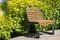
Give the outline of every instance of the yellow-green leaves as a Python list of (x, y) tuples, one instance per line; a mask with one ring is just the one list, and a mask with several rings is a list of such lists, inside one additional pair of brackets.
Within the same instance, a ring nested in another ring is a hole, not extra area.
[[(43, 16), (43, 17), (45, 20), (50, 19), (48, 20), (53, 19), (54, 20), (56, 25), (55, 29), (59, 27), (56, 26), (59, 26), (60, 22), (60, 1), (56, 0), (7, 0), (7, 2), (2, 4), (0, 4), (0, 13), (1, 11), (0, 16), (1, 14), (0, 21), (0, 35), (3, 35), (1, 36), (0, 37), (9, 38), (10, 38), (10, 33), (13, 33), (13, 30), (18, 33), (20, 34), (24, 34), (27, 33), (27, 26), (28, 28), (27, 24), (26, 13), (26, 8), (35, 8), (36, 7), (41, 9)], [(43, 31), (50, 29), (50, 25), (49, 27), (41, 27), (41, 30), (45, 30)], [(3, 16), (2, 14), (2, 9), (4, 8), (5, 10)], [(36, 24), (35, 27), (37, 28), (38, 24)], [(3, 8), (2, 7), (3, 5)], [(36, 30), (36, 29), (35, 28), (35, 30)], [(37, 30), (38, 30), (39, 29), (37, 29)]]

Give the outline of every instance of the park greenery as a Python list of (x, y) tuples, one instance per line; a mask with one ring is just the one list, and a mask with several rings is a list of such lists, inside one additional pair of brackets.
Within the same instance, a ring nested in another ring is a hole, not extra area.
[[(60, 15), (60, 1), (58, 0), (16, 0), (18, 1), (14, 0), (7, 0), (6, 2), (0, 3), (0, 13), (2, 10), (4, 14), (2, 15), (0, 15), (0, 40), (9, 40), (11, 37), (11, 33), (17, 32), (15, 33), (20, 34), (27, 34), (28, 33), (27, 26), (28, 28), (27, 23), (26, 10), (26, 8), (36, 8), (36, 7), (41, 9), (43, 16), (44, 20), (54, 20), (55, 24), (54, 22), (55, 28), (55, 29), (59, 29), (60, 27), (60, 17), (59, 19)], [(51, 29), (51, 26), (49, 25), (47, 26), (46, 26), (39, 28), (42, 30), (40, 31), (45, 31)], [(37, 24), (33, 24), (35, 25), (35, 28), (37, 28)], [(39, 30), (37, 29), (36, 29), (34, 30)]]

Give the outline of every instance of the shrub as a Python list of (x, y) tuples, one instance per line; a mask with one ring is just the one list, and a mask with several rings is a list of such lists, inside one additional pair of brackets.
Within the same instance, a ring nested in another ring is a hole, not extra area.
[[(0, 17), (0, 21), (1, 19), (0, 24), (0, 36), (1, 34), (0, 38), (4, 38), (4, 40), (8, 40), (10, 38), (11, 34), (11, 33), (15, 32), (19, 34), (26, 34), (27, 32), (27, 25), (26, 12), (26, 8), (30, 8), (37, 7), (41, 9), (42, 11), (43, 16), (45, 20), (48, 19), (52, 19), (52, 17), (55, 22), (55, 29), (59, 28), (60, 24), (59, 26), (60, 22), (60, 20), (59, 22), (60, 18), (59, 20), (60, 14), (59, 10), (60, 12), (60, 6), (58, 5), (60, 5), (58, 0), (48, 0), (50, 1), (44, 0), (16, 0), (18, 1), (14, 0), (9, 0), (6, 2), (4, 2), (2, 6), (4, 6), (2, 8), (4, 9), (4, 13), (3, 16)], [(50, 29), (50, 25), (49, 27), (44, 26), (46, 27), (43, 27), (43, 31), (44, 30)], [(37, 26), (37, 25), (38, 24), (34, 25)], [(42, 31), (42, 28), (41, 29)]]

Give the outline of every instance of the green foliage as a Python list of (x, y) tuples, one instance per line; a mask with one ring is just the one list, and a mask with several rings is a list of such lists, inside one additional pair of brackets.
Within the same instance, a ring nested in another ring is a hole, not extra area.
[[(41, 9), (43, 16), (45, 20), (48, 19), (48, 20), (53, 19), (55, 22), (55, 29), (59, 28), (60, 24), (59, 26), (60, 22), (60, 17), (59, 19), (60, 15), (60, 8), (59, 4), (60, 6), (60, 1), (56, 0), (16, 0), (18, 1), (14, 0), (8, 0), (8, 1), (3, 3), (2, 5), (3, 7), (2, 8), (4, 8), (5, 12), (4, 10), (4, 14), (0, 17), (0, 36), (1, 34), (0, 39), (4, 38), (4, 40), (8, 40), (10, 37), (12, 32), (13, 34), (14, 31), (19, 34), (23, 34), (27, 33), (28, 29), (27, 31), (27, 23), (26, 12), (26, 8), (33, 8), (37, 7)], [(49, 26), (50, 27), (45, 26), (40, 28), (42, 29), (40, 30), (44, 30), (44, 31), (52, 28)], [(37, 28), (37, 24), (36, 23), (35, 28)], [(1, 9), (1, 10), (2, 10), (3, 9)]]

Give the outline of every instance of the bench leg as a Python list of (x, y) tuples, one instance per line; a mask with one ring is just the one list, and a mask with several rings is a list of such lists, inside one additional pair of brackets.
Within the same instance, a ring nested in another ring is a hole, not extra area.
[(52, 24), (52, 33), (54, 36), (54, 24)]
[(36, 38), (40, 38), (40, 24), (38, 24), (38, 33)]
[(38, 33), (38, 38), (40, 38), (40, 24), (38, 25), (39, 33), (38, 31), (39, 35)]
[(35, 34), (35, 38), (40, 38), (40, 24), (38, 24), (38, 31), (36, 35)]
[(27, 22), (28, 34), (30, 34), (30, 26), (29, 22)]

